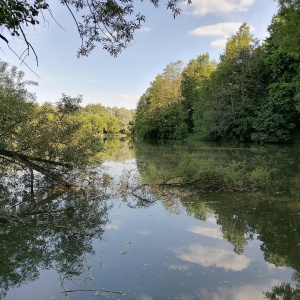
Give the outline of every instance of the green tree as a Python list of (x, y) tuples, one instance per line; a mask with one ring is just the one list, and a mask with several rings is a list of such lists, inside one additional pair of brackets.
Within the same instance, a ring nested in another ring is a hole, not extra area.
[(272, 21), (272, 26), (271, 34), (281, 50), (293, 56), (299, 57), (300, 39), (300, 4), (299, 0), (278, 0), (279, 6), (279, 10), (277, 14)]
[(177, 129), (177, 133), (183, 129), (181, 125), (184, 119), (182, 115), (182, 106), (181, 85), (183, 64), (180, 60), (167, 65), (162, 74), (157, 75), (155, 79), (145, 93), (140, 99), (138, 103), (135, 121), (135, 132), (145, 137), (152, 138), (173, 138)]
[(108, 113), (114, 116), (118, 119), (120, 127), (120, 133), (124, 134), (128, 134), (132, 132), (132, 126), (134, 118), (135, 111), (124, 108), (112, 107), (113, 108), (107, 107), (106, 109), (107, 113)]
[(257, 111), (257, 117), (253, 123), (255, 131), (252, 135), (252, 139), (256, 141), (275, 142), (290, 142), (297, 133), (299, 125), (299, 112), (300, 88), (299, 84), (300, 74), (300, 58), (286, 52), (277, 44), (277, 37), (273, 35), (273, 28), (278, 26), (273, 22), (269, 28), (270, 36), (267, 40), (265, 46), (265, 64), (267, 77), (266, 78), (267, 85), (266, 94), (262, 102), (260, 107)]
[(99, 104), (88, 104), (84, 107), (84, 111), (88, 113), (100, 115), (104, 115), (106, 114), (106, 110), (105, 107), (98, 103)]
[(77, 105), (75, 112), (72, 102), (75, 99), (76, 106), (78, 98), (73, 98), (65, 95), (57, 108), (47, 104), (40, 106), (35, 103), (34, 96), (27, 91), (26, 87), (29, 82), (24, 80), (24, 74), (20, 72), (14, 67), (10, 68), (8, 64), (0, 61), (0, 96), (1, 104), (0, 113), (0, 134), (1, 138), (0, 149), (0, 158), (3, 166), (13, 163), (29, 170), (33, 169), (57, 181), (61, 184), (67, 187), (73, 186), (61, 178), (63, 168), (73, 165), (85, 165), (86, 161), (95, 153), (101, 149), (101, 143), (90, 134), (83, 136), (80, 133), (81, 123), (78, 117)]
[(62, 94), (62, 97), (56, 104), (59, 112), (65, 114), (71, 114), (75, 112), (80, 109), (80, 103), (82, 102), (83, 98), (83, 96), (81, 95), (76, 96), (78, 97), (72, 97), (65, 94)]
[(201, 137), (205, 137), (217, 139), (231, 139), (245, 141), (250, 139), (252, 128), (252, 123), (259, 98), (257, 97), (258, 91), (262, 91), (260, 80), (263, 67), (261, 58), (257, 50), (258, 44), (250, 33), (250, 28), (245, 22), (240, 28), (237, 33), (228, 39), (224, 53), (220, 56), (221, 60), (216, 69), (206, 81), (204, 86), (201, 90), (200, 100), (196, 106), (194, 116), (195, 122), (195, 132)]
[(187, 125), (189, 133), (193, 131), (194, 125), (194, 120), (193, 118), (195, 107), (201, 100), (201, 90), (207, 78), (209, 78), (211, 74), (215, 69), (217, 65), (215, 61), (210, 61), (209, 54), (198, 55), (197, 59), (190, 60), (188, 64), (184, 69), (182, 73), (182, 77), (181, 90), (183, 98), (183, 108), (187, 113), (185, 122)]

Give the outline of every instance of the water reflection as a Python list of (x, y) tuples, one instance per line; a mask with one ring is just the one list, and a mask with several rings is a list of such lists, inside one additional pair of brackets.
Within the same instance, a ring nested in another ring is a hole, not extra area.
[[(276, 296), (289, 295), (299, 296), (300, 246), (300, 188), (296, 179), (300, 177), (298, 152), (293, 148), (247, 149), (194, 149), (183, 146), (154, 146), (135, 144), (131, 141), (112, 139), (103, 141), (107, 150), (104, 174), (100, 172), (99, 167), (93, 169), (85, 192), (57, 190), (44, 178), (36, 176), (34, 186), (23, 173), (13, 179), (3, 176), (1, 180), (0, 243), (0, 298), (11, 300), (26, 299), (63, 299), (68, 296), (71, 300), (84, 299), (99, 299), (99, 295), (104, 299), (202, 299), (206, 300), (249, 299), (272, 299)], [(130, 176), (140, 174), (142, 182), (151, 181), (151, 176), (172, 173), (180, 163), (181, 157), (185, 159), (188, 152), (214, 164), (237, 162), (247, 170), (262, 166), (271, 177), (255, 190), (227, 192), (199, 189), (157, 189), (153, 184), (134, 196), (127, 193), (132, 191)], [(114, 193), (120, 185), (111, 186), (117, 175), (124, 171), (121, 184), (124, 198)], [(39, 284), (48, 282), (49, 288), (42, 290)]]
[(205, 267), (216, 266), (216, 267), (226, 269), (224, 270), (240, 271), (247, 268), (250, 262), (250, 259), (244, 256), (235, 254), (231, 251), (216, 247), (210, 247), (202, 246), (202, 244), (190, 244), (183, 247), (176, 247), (170, 248), (175, 254), (179, 258), (182, 260), (198, 264)]
[(203, 236), (211, 237), (212, 238), (219, 239), (223, 238), (223, 236), (220, 230), (218, 229), (209, 228), (197, 226), (192, 226), (188, 228), (187, 227), (187, 231), (189, 231), (196, 234)]
[[(300, 254), (299, 250), (300, 240), (298, 233), (300, 229), (300, 211), (299, 156), (297, 147), (281, 147), (272, 146), (262, 148), (228, 149), (199, 147), (194, 149), (188, 147), (187, 151), (200, 160), (210, 161), (214, 164), (223, 164), (237, 162), (245, 169), (263, 168), (270, 177), (258, 190), (250, 193), (213, 193), (209, 191), (200, 191), (194, 195), (181, 197), (180, 202), (189, 214), (202, 221), (210, 220), (219, 225), (219, 229), (196, 226), (191, 226), (186, 230), (199, 235), (216, 239), (225, 239), (233, 245), (233, 252), (219, 249), (215, 246), (213, 248), (194, 243), (179, 247), (173, 247), (172, 250), (177, 257), (185, 261), (198, 264), (202, 266), (215, 266), (230, 270), (240, 271), (249, 268), (250, 259), (243, 254), (251, 241), (250, 247), (255, 241), (260, 241), (257, 245), (263, 252), (265, 261), (276, 267), (272, 272), (277, 272), (279, 267), (289, 267), (299, 272)], [(186, 157), (186, 152), (178, 145), (165, 146), (153, 146), (149, 148), (137, 147), (138, 166), (142, 175), (149, 181), (149, 164), (154, 175), (160, 174), (164, 180), (177, 172), (176, 163), (178, 167)], [(229, 288), (227, 292), (223, 288), (220, 293), (209, 293), (205, 296), (202, 292), (200, 299), (260, 299), (262, 295), (254, 297), (255, 293), (249, 291), (242, 295), (235, 296), (231, 292), (235, 289)], [(273, 294), (280, 295), (282, 287), (279, 283), (279, 288), (272, 288)], [(284, 285), (286, 294), (296, 294), (295, 290), (290, 291)], [(260, 290), (266, 291), (270, 288), (268, 283), (268, 287), (261, 287)], [(288, 277), (284, 279), (291, 282), (296, 279)], [(278, 286), (278, 282), (274, 281), (271, 285)], [(248, 287), (257, 292), (257, 287)], [(174, 209), (167, 207), (170, 212)]]
[(89, 269), (86, 262), (86, 257), (94, 254), (92, 243), (93, 239), (101, 239), (104, 232), (103, 228), (107, 221), (107, 214), (109, 207), (105, 201), (108, 196), (99, 191), (91, 190), (84, 192), (80, 190), (68, 191), (51, 187), (53, 183), (46, 178), (36, 173), (34, 183), (26, 172), (14, 172), (10, 169), (6, 176), (2, 176), (0, 183), (1, 199), (0, 222), (0, 237), (1, 241), (0, 252), (0, 263), (1, 267), (0, 278), (0, 298), (4, 299), (9, 290), (39, 280), (40, 274), (45, 270), (56, 270), (60, 277), (62, 283), (66, 280), (70, 280), (86, 273), (86, 278), (80, 279), (84, 281), (89, 277), (87, 270)]

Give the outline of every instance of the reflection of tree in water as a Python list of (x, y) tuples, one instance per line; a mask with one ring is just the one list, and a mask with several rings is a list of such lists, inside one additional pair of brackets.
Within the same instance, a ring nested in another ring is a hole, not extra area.
[(300, 274), (299, 272), (295, 272), (292, 277), (293, 281), (295, 281), (295, 287), (292, 287), (290, 283), (282, 283), (278, 285), (271, 287), (273, 288), (269, 291), (264, 292), (266, 299), (273, 300), (296, 300), (300, 299)]
[(10, 288), (18, 287), (26, 282), (37, 280), (39, 276), (39, 269), (47, 269), (54, 268), (65, 278), (70, 278), (81, 274), (85, 268), (85, 255), (93, 253), (92, 240), (101, 238), (104, 232), (103, 227), (107, 221), (107, 212), (109, 208), (106, 204), (106, 196), (98, 190), (94, 191), (89, 190), (85, 192), (79, 191), (54, 190), (49, 188), (50, 182), (41, 177), (35, 181), (33, 194), (31, 190), (31, 182), (25, 172), (16, 177), (14, 183), (3, 176), (1, 180), (0, 191), (1, 200), (0, 221), (1, 254), (0, 259), (1, 270), (0, 275), (0, 298), (4, 296)]
[[(212, 190), (198, 189), (193, 185), (191, 190), (192, 196), (181, 196), (181, 203), (189, 214), (201, 220), (205, 220), (207, 215), (212, 212), (216, 215), (217, 223), (221, 228), (224, 239), (228, 240), (233, 246), (233, 250), (239, 254), (243, 252), (246, 244), (257, 234), (262, 243), (261, 248), (265, 256), (265, 260), (278, 266), (285, 266), (300, 271), (300, 253), (299, 249), (300, 239), (300, 221), (299, 217), (300, 209), (298, 202), (300, 195), (300, 181), (296, 182), (294, 178), (299, 178), (299, 157), (296, 147), (277, 147), (273, 146), (261, 148), (246, 149), (214, 148), (204, 147), (183, 149), (175, 146), (149, 146), (137, 145), (137, 159), (139, 171), (145, 181), (151, 182), (151, 177), (154, 182), (162, 182), (166, 177), (179, 176), (178, 167), (183, 159), (190, 153), (194, 153), (192, 157), (210, 163), (212, 168), (216, 165), (223, 165), (242, 162), (241, 169), (248, 171), (257, 167), (255, 172), (259, 172), (259, 167), (267, 171), (261, 174), (269, 174), (269, 179), (265, 181), (263, 186), (256, 191), (246, 192), (220, 192), (216, 193)], [(196, 159), (190, 173), (195, 172)], [(188, 187), (184, 186), (187, 193)], [(234, 172), (234, 168), (229, 170)]]
[(103, 152), (103, 157), (107, 160), (112, 160), (116, 162), (123, 162), (134, 158), (134, 144), (132, 139), (130, 138), (108, 137), (110, 138), (104, 138), (102, 141), (105, 152)]
[(203, 220), (204, 207), (208, 207), (207, 212), (213, 211), (217, 219), (217, 224), (221, 226), (223, 237), (233, 245), (235, 253), (242, 253), (244, 248), (248, 241), (252, 239), (254, 234), (258, 234), (258, 239), (262, 242), (261, 249), (264, 252), (265, 260), (273, 264), (278, 267), (290, 267), (300, 272), (300, 254), (299, 250), (300, 238), (299, 234), (300, 230), (300, 221), (299, 216), (300, 212), (300, 208), (298, 204), (297, 197), (293, 198), (288, 195), (278, 195), (275, 197), (266, 193), (258, 192), (253, 193), (236, 193), (222, 194), (220, 193), (194, 196), (188, 197), (182, 200), (183, 205), (189, 213), (193, 212), (194, 217), (198, 218), (200, 212), (200, 219)]
[[(232, 193), (229, 197), (224, 194), (220, 199), (218, 195), (205, 196), (201, 195), (195, 195), (187, 197), (181, 200), (182, 204), (185, 208), (189, 215), (192, 215), (196, 218), (205, 221), (207, 218), (207, 216), (213, 213), (216, 215), (217, 223), (221, 227), (223, 238), (232, 244), (234, 247), (233, 249), (235, 253), (239, 254), (243, 253), (245, 245), (246, 245), (249, 239), (252, 239), (253, 233), (252, 228), (250, 228), (247, 222), (236, 208), (235, 204), (229, 199), (233, 197)], [(243, 209), (247, 209), (244, 206)]]

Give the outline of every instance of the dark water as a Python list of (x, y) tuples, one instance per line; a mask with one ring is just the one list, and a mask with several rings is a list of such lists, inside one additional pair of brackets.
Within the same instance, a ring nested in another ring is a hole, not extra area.
[[(191, 147), (184, 145), (150, 145), (134, 144), (126, 140), (107, 142), (107, 151), (105, 171), (115, 177), (125, 172), (125, 177), (133, 174), (141, 176), (145, 180), (149, 180), (157, 173), (173, 171), (187, 153), (212, 164), (241, 163), (241, 168), (252, 170), (264, 170), (260, 175), (267, 177), (263, 183), (250, 190), (232, 191), (201, 191), (190, 194), (175, 195), (167, 200), (155, 190), (149, 192), (154, 202), (141, 204), (132, 196), (113, 196), (108, 184), (105, 191), (100, 185), (85, 193), (76, 193), (49, 195), (45, 191), (41, 194), (52, 198), (36, 210), (28, 209), (20, 215), (15, 214), (15, 219), (0, 222), (0, 294), (3, 299), (13, 300), (30, 299), (136, 299), (229, 300), (277, 299), (270, 296), (290, 293), (290, 299), (300, 299), (298, 291), (300, 280), (300, 160), (298, 146), (239, 147), (233, 146), (199, 145)], [(1, 198), (9, 197), (1, 189)]]

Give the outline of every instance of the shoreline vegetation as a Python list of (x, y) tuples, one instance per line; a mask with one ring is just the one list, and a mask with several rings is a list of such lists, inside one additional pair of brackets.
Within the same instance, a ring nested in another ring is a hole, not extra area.
[[(196, 141), (232, 141), (244, 143), (294, 143), (299, 141), (300, 117), (300, 54), (283, 47), (278, 37), (286, 30), (284, 20), (290, 15), (299, 14), (299, 7), (279, 11), (268, 28), (269, 37), (261, 43), (251, 34), (249, 26), (245, 23), (240, 27), (237, 33), (228, 38), (224, 51), (220, 56), (219, 62), (211, 60), (208, 53), (201, 54), (195, 59), (191, 59), (185, 67), (181, 61), (172, 62), (166, 66), (162, 73), (157, 75), (140, 99), (137, 106), (134, 129), (136, 134), (148, 140), (166, 139)], [(285, 39), (298, 40), (298, 31), (292, 31)]]
[[(0, 158), (2, 165), (0, 172), (4, 176), (12, 165), (19, 170), (26, 170), (33, 179), (33, 169), (56, 181), (61, 187), (78, 187), (71, 175), (80, 169), (84, 175), (91, 166), (103, 163), (103, 153), (110, 150), (104, 139), (111, 137), (134, 137), (158, 143), (164, 141), (172, 143), (176, 141), (192, 145), (205, 141), (230, 142), (234, 147), (240, 143), (253, 143), (257, 144), (274, 143), (298, 143), (300, 139), (300, 56), (294, 47), (288, 47), (287, 41), (297, 40), (299, 34), (298, 30), (291, 31), (295, 14), (299, 14), (298, 3), (284, 0), (268, 28), (269, 37), (261, 43), (250, 33), (250, 28), (246, 23), (242, 24), (237, 33), (228, 38), (226, 46), (218, 62), (210, 60), (209, 54), (201, 54), (195, 59), (191, 59), (185, 67), (181, 61), (169, 63), (161, 74), (157, 75), (138, 102), (136, 110), (113, 107), (104, 107), (100, 103), (81, 106), (83, 95), (73, 97), (63, 94), (60, 100), (54, 104), (49, 102), (38, 104), (34, 95), (27, 90), (28, 85), (37, 83), (24, 80), (24, 73), (0, 60)], [(172, 173), (160, 178), (168, 186), (180, 185), (201, 186), (216, 190), (245, 189), (254, 189), (270, 176), (270, 171), (261, 166), (256, 169), (246, 170), (241, 161), (224, 167), (221, 160), (215, 166), (189, 155), (183, 159)], [(190, 165), (193, 170), (193, 176), (185, 167)], [(175, 183), (168, 178), (177, 178)]]

